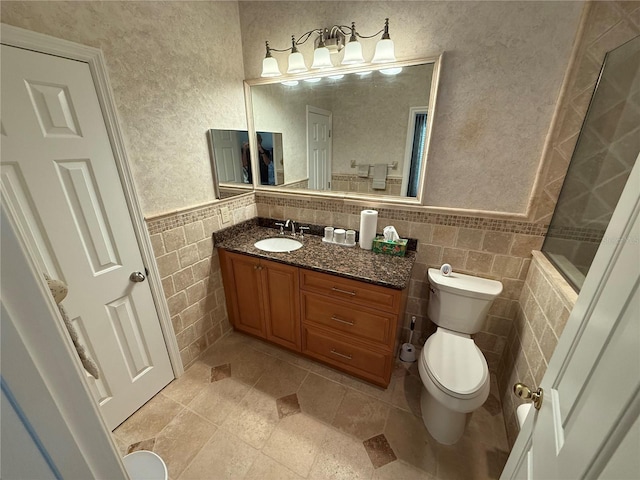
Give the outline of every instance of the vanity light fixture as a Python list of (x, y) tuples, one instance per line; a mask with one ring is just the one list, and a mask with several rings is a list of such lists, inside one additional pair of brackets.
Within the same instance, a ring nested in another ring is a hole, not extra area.
[(295, 86), (299, 84), (298, 80), (285, 80), (280, 83), (286, 86)]
[(304, 79), (305, 82), (312, 83), (316, 83), (321, 81), (321, 78), (319, 77), (312, 77), (314, 78), (310, 78)]
[[(292, 44), (288, 49), (274, 49), (269, 46), (269, 41), (265, 42), (266, 48), (266, 53), (263, 63), (262, 77), (276, 77), (281, 75), (276, 59), (272, 56), (270, 52), (289, 52), (287, 74), (303, 73), (308, 70), (303, 57), (297, 47), (308, 41), (312, 36), (316, 35), (313, 61), (311, 67), (313, 69), (323, 69), (333, 67), (330, 54), (339, 52), (344, 48), (344, 55), (341, 65), (356, 65), (365, 63), (362, 51), (362, 46), (358, 39), (369, 39), (382, 34), (382, 38), (377, 43), (374, 56), (370, 63), (385, 63), (395, 61), (394, 45), (389, 34), (389, 19), (385, 18), (384, 28), (372, 35), (362, 35), (356, 29), (354, 21), (350, 27), (343, 25), (334, 25), (330, 28), (313, 29), (301, 35), (296, 39), (294, 34), (291, 38)], [(347, 35), (349, 35), (349, 42), (344, 46)]]
[(339, 80), (343, 78), (344, 78), (345, 75), (343, 74), (338, 74), (336, 75), (332, 75), (328, 76), (329, 79), (334, 80)]
[(394, 68), (381, 69), (380, 72), (381, 73), (385, 75), (390, 75), (388, 76), (396, 75), (402, 72), (402, 67), (392, 67)]

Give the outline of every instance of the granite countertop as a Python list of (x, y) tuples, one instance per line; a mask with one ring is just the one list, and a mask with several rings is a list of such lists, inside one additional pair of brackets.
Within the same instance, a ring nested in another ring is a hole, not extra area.
[(401, 290), (408, 286), (415, 257), (415, 251), (408, 251), (405, 257), (396, 257), (361, 249), (358, 245), (354, 247), (346, 247), (323, 242), (320, 236), (309, 234), (304, 236), (302, 248), (291, 252), (267, 252), (254, 247), (254, 243), (261, 239), (279, 236), (279, 230), (260, 226), (255, 222), (250, 221), (213, 233), (214, 247), (300, 267), (362, 281), (369, 283)]

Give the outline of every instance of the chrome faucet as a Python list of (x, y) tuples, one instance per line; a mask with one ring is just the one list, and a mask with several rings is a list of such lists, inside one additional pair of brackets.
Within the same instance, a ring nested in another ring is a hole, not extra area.
[(284, 225), (285, 228), (288, 228), (291, 223), (291, 236), (295, 237), (296, 236), (295, 227), (295, 223), (293, 220), (287, 219)]

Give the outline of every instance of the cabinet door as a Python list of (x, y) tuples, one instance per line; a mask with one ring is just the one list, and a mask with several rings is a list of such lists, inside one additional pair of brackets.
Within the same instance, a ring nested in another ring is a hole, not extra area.
[(265, 315), (266, 333), (266, 338), (273, 342), (297, 351), (301, 351), (300, 316), (299, 285), (298, 268), (291, 266), (265, 260), (261, 260)]
[(264, 311), (262, 285), (259, 267), (260, 263), (259, 259), (253, 257), (225, 252), (225, 264), (228, 271), (225, 277), (225, 288), (230, 318), (236, 329), (264, 338), (266, 334), (263, 318)]

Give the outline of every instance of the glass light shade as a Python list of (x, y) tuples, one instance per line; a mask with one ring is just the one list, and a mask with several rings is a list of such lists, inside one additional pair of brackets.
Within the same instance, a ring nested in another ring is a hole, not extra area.
[(394, 49), (394, 42), (390, 39), (382, 39), (377, 42), (374, 56), (371, 63), (384, 63), (397, 61), (396, 60)]
[(337, 75), (332, 75), (328, 76), (328, 78), (334, 80), (338, 80), (342, 79), (345, 75), (343, 74), (339, 74)]
[(287, 81), (283, 81), (280, 83), (286, 86), (294, 86), (298, 85), (299, 82), (296, 80), (285, 80)]
[(325, 47), (315, 48), (313, 62), (311, 68), (316, 69), (328, 68), (333, 67), (330, 57), (330, 53), (328, 48)]
[(357, 72), (356, 71), (356, 75), (361, 76), (359, 77), (364, 77), (370, 75), (372, 72), (372, 70), (367, 70), (369, 71)]
[(319, 77), (314, 77), (312, 78), (304, 79), (305, 82), (312, 83), (316, 83), (321, 81), (321, 78)]
[(345, 53), (343, 59), (341, 63), (344, 65), (351, 65), (364, 63), (364, 58), (362, 54), (362, 48), (361, 44), (357, 41), (350, 41), (345, 48)]
[(385, 75), (390, 75), (388, 76), (396, 75), (402, 72), (402, 67), (395, 67), (391, 68), (381, 69), (380, 72), (381, 73)]
[(279, 69), (278, 64), (276, 59), (272, 57), (266, 57), (263, 61), (263, 68), (261, 76), (264, 77), (274, 77), (282, 75)]
[(298, 73), (305, 72), (308, 70), (304, 61), (303, 55), (299, 52), (295, 52), (290, 54), (289, 56), (287, 73), (291, 74), (292, 73)]

